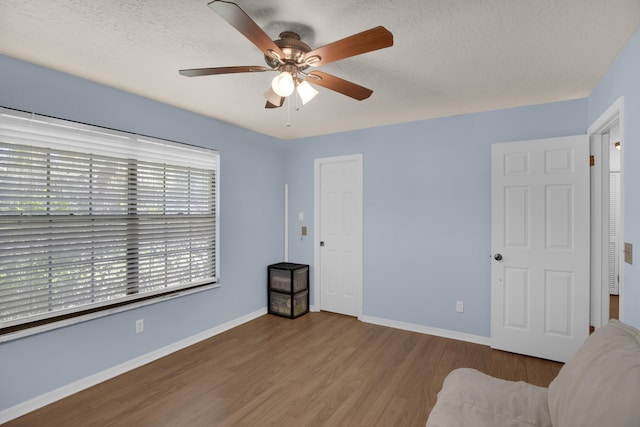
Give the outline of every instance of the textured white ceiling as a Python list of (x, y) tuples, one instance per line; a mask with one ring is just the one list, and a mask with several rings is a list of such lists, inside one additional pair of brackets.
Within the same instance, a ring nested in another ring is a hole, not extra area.
[(1, 0), (0, 5), (0, 53), (92, 80), (282, 139), (289, 139), (423, 119), (584, 97), (588, 95), (640, 24), (640, 0), (327, 0), (319, 1), (285, 0), (235, 0), (238, 5), (274, 40), (283, 30), (295, 30), (312, 49), (381, 24), (393, 33), (395, 46), (325, 65), (319, 69), (374, 90), (372, 97), (361, 102), (319, 87), (320, 95), (298, 111), (289, 107), (265, 111), (263, 94), (274, 75), (270, 73), (240, 74), (188, 78), (179, 75), (177, 69), (242, 65), (265, 65), (261, 52), (207, 6), (207, 0)]

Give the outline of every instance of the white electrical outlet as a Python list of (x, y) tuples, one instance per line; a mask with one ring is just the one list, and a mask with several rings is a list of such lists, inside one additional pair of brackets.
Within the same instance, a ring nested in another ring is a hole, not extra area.
[(462, 301), (456, 301), (456, 312), (461, 313), (464, 311), (464, 302)]
[(144, 331), (144, 320), (142, 319), (138, 319), (135, 324), (135, 328), (136, 334), (141, 333)]

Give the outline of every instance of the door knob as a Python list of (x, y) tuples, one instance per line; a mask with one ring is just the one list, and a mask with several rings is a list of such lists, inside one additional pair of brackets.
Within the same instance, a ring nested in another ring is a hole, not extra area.
[(494, 256), (494, 259), (497, 261), (501, 261), (503, 258), (501, 254), (500, 253), (496, 253)]

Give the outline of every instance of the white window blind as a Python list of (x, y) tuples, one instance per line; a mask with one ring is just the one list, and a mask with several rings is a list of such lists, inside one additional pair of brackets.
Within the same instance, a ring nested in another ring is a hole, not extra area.
[(0, 329), (93, 310), (217, 282), (217, 182), (218, 156), (215, 151), (0, 108)]

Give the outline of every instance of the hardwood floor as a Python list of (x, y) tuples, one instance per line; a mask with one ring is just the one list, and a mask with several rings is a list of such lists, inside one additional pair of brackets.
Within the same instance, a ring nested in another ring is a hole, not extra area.
[(609, 318), (612, 319), (619, 319), (619, 296), (617, 295), (610, 295), (610, 314)]
[(267, 315), (14, 420), (5, 426), (238, 426), (424, 426), (445, 376), (456, 367), (471, 367), (504, 379), (524, 381), (546, 387), (563, 365), (559, 363), (493, 350), (484, 346), (364, 323), (350, 317), (323, 312), (308, 314), (294, 320)]

